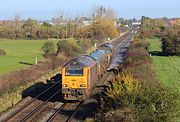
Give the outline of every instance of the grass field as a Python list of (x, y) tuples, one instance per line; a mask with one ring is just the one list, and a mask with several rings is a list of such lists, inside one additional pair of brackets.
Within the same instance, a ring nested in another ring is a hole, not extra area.
[(174, 88), (177, 88), (180, 92), (180, 57), (176, 56), (163, 56), (159, 55), (161, 54), (161, 43), (159, 39), (157, 38), (155, 39), (149, 39), (148, 41), (150, 42), (150, 46), (149, 50), (152, 54), (153, 62), (155, 66), (157, 73), (161, 81), (165, 82), (168, 85)]
[(42, 40), (0, 40), (0, 49), (2, 49), (6, 51), (6, 55), (4, 56), (0, 56), (0, 74), (4, 74), (9, 72), (12, 71), (19, 69), (25, 68), (35, 63), (35, 59), (37, 56), (38, 60), (42, 60), (43, 59), (41, 49), (42, 44), (43, 46), (44, 41)]
[[(162, 52), (161, 48), (161, 44), (160, 39), (156, 38), (154, 39), (149, 39), (148, 41), (150, 42), (150, 46), (149, 50), (152, 54), (153, 63), (155, 66), (158, 76), (162, 82), (163, 82), (169, 86), (178, 90), (178, 93), (180, 93), (180, 57), (176, 56), (166, 56), (158, 55)], [(180, 122), (180, 117), (178, 117), (176, 121), (179, 122)], [(177, 107), (180, 108), (180, 107), (179, 103)], [(180, 103), (180, 100), (177, 102)], [(179, 109), (178, 112), (180, 112)]]

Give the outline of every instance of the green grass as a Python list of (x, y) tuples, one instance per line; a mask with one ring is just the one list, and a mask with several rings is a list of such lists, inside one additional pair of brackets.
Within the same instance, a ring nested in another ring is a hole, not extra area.
[[(162, 81), (171, 87), (176, 88), (177, 88), (179, 92), (180, 90), (180, 57), (176, 56), (164, 56), (152, 55), (153, 62), (155, 66), (157, 73), (161, 81)], [(150, 41), (150, 46), (149, 51), (151, 52), (155, 52), (157, 54), (161, 53), (162, 49), (161, 51), (161, 44), (160, 39), (156, 38), (154, 39), (148, 39), (149, 43)]]
[(0, 49), (2, 49), (6, 51), (6, 55), (4, 56), (0, 56), (0, 74), (4, 74), (12, 71), (25, 68), (31, 65), (25, 64), (19, 62), (30, 63), (28, 64), (33, 64), (35, 63), (35, 59), (37, 56), (38, 60), (42, 60), (43, 59), (41, 49), (42, 44), (43, 46), (44, 41), (42, 40), (0, 40)]
[[(180, 57), (176, 56), (164, 56), (152, 55), (153, 63), (155, 66), (158, 76), (162, 82), (163, 82), (170, 87), (178, 90), (178, 93), (180, 93)], [(161, 47), (161, 43), (159, 38), (154, 38), (156, 39), (148, 39), (148, 40), (150, 43), (149, 51), (152, 52), (156, 52), (156, 54), (158, 54), (162, 52)], [(178, 117), (176, 121), (179, 122), (180, 122), (180, 117)], [(180, 105), (178, 104), (178, 106), (176, 107), (180, 108)], [(180, 103), (180, 100), (177, 102)], [(179, 109), (178, 112), (180, 112)]]

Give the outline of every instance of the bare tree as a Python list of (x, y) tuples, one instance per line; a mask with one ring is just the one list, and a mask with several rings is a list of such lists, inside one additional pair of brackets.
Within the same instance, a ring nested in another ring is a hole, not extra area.
[(112, 19), (113, 19), (113, 20), (117, 17), (115, 11), (113, 9), (109, 8), (105, 11), (107, 12), (105, 13), (107, 18)]
[(101, 5), (102, 6), (94, 6), (91, 11), (91, 18), (94, 20), (98, 18), (106, 18), (114, 20), (116, 17), (115, 11), (111, 8), (105, 8), (105, 7)]
[(14, 28), (15, 38), (17, 39), (18, 38), (22, 38), (22, 34), (23, 36), (22, 32), (22, 28), (21, 25), (22, 27), (20, 17), (19, 15), (15, 15), (13, 24)]

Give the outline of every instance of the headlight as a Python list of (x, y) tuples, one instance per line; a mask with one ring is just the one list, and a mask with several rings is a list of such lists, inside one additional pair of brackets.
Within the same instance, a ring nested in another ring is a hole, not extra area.
[(63, 87), (67, 87), (68, 85), (67, 84), (63, 84)]
[(86, 85), (85, 84), (81, 84), (80, 87), (86, 87)]

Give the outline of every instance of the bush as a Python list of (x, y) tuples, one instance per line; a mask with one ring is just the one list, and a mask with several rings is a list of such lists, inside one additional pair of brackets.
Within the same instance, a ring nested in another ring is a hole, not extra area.
[(149, 42), (145, 41), (146, 40), (134, 39), (132, 43), (132, 45), (129, 45), (132, 47), (128, 50), (132, 51), (134, 49), (139, 49), (139, 48), (148, 50), (149, 44), (150, 46)]
[(50, 41), (46, 41), (42, 47), (41, 48), (43, 52), (43, 56), (47, 58), (52, 56), (55, 55), (56, 55), (56, 51), (57, 49), (55, 44), (53, 43), (55, 42)]
[(105, 121), (112, 120), (113, 117), (115, 119), (113, 120), (130, 121), (161, 121), (166, 122), (175, 120), (176, 116), (177, 108), (176, 107), (178, 103), (177, 102), (179, 96), (178, 95), (175, 91), (167, 87), (160, 83), (154, 82), (140, 82), (135, 79), (130, 75), (120, 75), (116, 77), (116, 78), (108, 91), (108, 92), (107, 96), (103, 96), (104, 100), (104, 108), (103, 113), (102, 113), (95, 119), (100, 119), (100, 121)]
[(0, 57), (2, 55), (6, 55), (6, 52), (2, 49), (0, 49)]
[(98, 41), (87, 39), (81, 39), (78, 41), (78, 45), (83, 49), (81, 50), (86, 51), (94, 46), (95, 43), (98, 43), (102, 41)]
[(127, 54), (128, 55), (125, 63), (126, 67), (138, 66), (141, 65), (146, 64), (150, 64), (152, 61), (147, 50), (148, 50), (149, 44), (148, 42), (143, 40), (144, 41), (137, 39), (135, 39), (132, 44), (131, 44)]
[(98, 121), (117, 121), (126, 122), (133, 121), (131, 122), (142, 121), (153, 122), (160, 121), (164, 122), (175, 121), (178, 116), (178, 101), (180, 96), (177, 91), (166, 86), (159, 81), (154, 69), (153, 69), (149, 55), (146, 49), (145, 50), (146, 45), (143, 41), (139, 40), (139, 41), (135, 40), (131, 45), (128, 52), (128, 56), (126, 60), (121, 73), (117, 76), (115, 76), (114, 80), (110, 84), (110, 86), (106, 93), (102, 96), (104, 103), (102, 108), (100, 112), (96, 115), (95, 120)]
[(164, 55), (176, 55), (180, 56), (180, 30), (179, 32), (178, 28), (173, 27), (169, 29), (168, 28), (166, 33), (161, 40), (162, 42), (162, 50)]
[(82, 54), (82, 48), (78, 45), (78, 41), (73, 39), (63, 39), (65, 40), (60, 40), (57, 44), (58, 49), (57, 52), (58, 53), (64, 53), (66, 55), (70, 57), (75, 57), (79, 55), (81, 52)]

